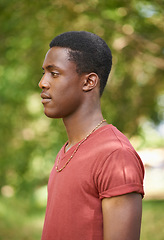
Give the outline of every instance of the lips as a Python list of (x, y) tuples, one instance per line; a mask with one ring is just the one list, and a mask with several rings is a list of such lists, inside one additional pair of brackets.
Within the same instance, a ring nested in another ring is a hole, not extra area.
[(46, 93), (41, 93), (42, 103), (47, 103), (51, 101), (51, 99), (50, 95), (49, 95)]

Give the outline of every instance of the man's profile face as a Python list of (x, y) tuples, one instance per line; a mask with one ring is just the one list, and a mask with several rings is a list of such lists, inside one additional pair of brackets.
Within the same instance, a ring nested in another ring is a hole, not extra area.
[(42, 102), (44, 106), (44, 112), (48, 117), (55, 118), (63, 118), (67, 117), (75, 112), (79, 107), (82, 100), (82, 82), (79, 75), (76, 71), (76, 64), (68, 59), (69, 57), (68, 53), (68, 49), (59, 47), (50, 48), (45, 57), (43, 64), (43, 76), (39, 83), (39, 86), (42, 90), (41, 96), (42, 98)]

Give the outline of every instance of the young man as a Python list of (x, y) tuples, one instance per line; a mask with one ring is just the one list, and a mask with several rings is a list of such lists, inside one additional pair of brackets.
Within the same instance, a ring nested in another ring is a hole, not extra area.
[(41, 96), (45, 115), (51, 118), (62, 118), (68, 135), (68, 141), (61, 149), (58, 154), (54, 166), (50, 175), (48, 186), (48, 199), (44, 226), (42, 236), (42, 240), (139, 240), (140, 236), (140, 230), (142, 209), (143, 183), (144, 171), (142, 163), (139, 157), (126, 137), (113, 126), (104, 120), (101, 112), (100, 103), (100, 96), (101, 96), (111, 69), (112, 61), (111, 51), (105, 42), (98, 36), (88, 32), (81, 31), (77, 32), (67, 32), (60, 35), (53, 39), (50, 44), (50, 48), (46, 55), (43, 65), (43, 76), (38, 86), (42, 89)]

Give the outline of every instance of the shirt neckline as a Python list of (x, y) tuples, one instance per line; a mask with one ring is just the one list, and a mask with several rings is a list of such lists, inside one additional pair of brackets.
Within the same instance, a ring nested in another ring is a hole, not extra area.
[[(78, 142), (69, 149), (67, 150), (69, 151), (65, 152), (65, 148), (68, 143), (68, 141), (64, 144), (59, 153), (59, 156), (61, 160), (62, 160), (69, 155), (71, 155), (77, 146), (82, 140), (83, 141), (84, 138), (80, 141)], [(90, 139), (96, 135), (104, 131), (112, 126), (112, 124), (108, 124), (108, 125), (103, 126), (94, 131), (89, 137), (86, 141), (86, 142)], [(85, 145), (85, 142), (84, 143)]]

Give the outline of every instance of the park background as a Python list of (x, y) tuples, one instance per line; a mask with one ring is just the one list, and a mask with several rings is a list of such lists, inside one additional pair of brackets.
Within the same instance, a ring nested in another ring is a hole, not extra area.
[(104, 39), (111, 48), (113, 56), (113, 66), (109, 81), (101, 101), (104, 117), (108, 122), (113, 124), (128, 137), (141, 156), (146, 167), (145, 184), (146, 197), (143, 201), (143, 212), (141, 240), (160, 240), (164, 239), (164, 123), (164, 83), (163, 79), (164, 61), (164, 0), (148, 0), (58, 0), (0, 0), (0, 139), (0, 240), (40, 240), (46, 205), (46, 187), (50, 171), (53, 165), (56, 154), (67, 139), (62, 120), (52, 120), (44, 116), (39, 92), (38, 83), (42, 76), (42, 63), (52, 38), (65, 31), (78, 30), (85, 30), (95, 33)]

